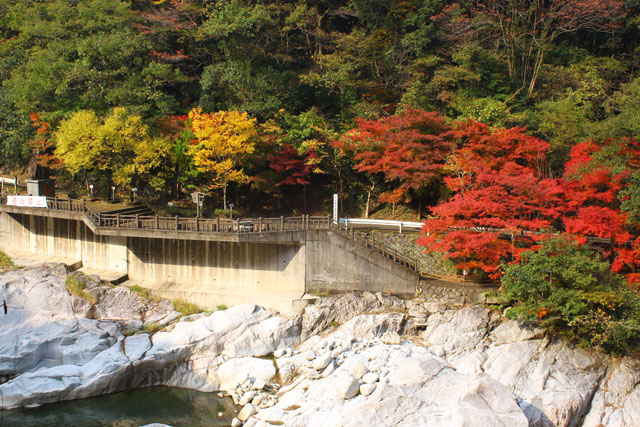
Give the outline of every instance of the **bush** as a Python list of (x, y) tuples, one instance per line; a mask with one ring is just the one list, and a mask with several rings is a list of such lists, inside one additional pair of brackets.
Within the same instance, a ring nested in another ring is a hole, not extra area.
[(95, 296), (84, 291), (85, 283), (77, 277), (67, 276), (65, 284), (66, 289), (70, 294), (78, 297), (84, 299), (92, 304), (96, 303), (96, 298)]
[(598, 254), (567, 239), (559, 238), (545, 241), (537, 251), (528, 251), (523, 254), (519, 265), (505, 266), (502, 281), (502, 292), (510, 307), (506, 313), (507, 317), (523, 320), (535, 320), (551, 332), (563, 336), (585, 348), (600, 347), (607, 352), (622, 355), (640, 353), (640, 296), (626, 287), (623, 277), (611, 272), (609, 263), (600, 259)]
[(6, 254), (0, 251), (0, 273), (14, 270), (19, 268), (13, 262)]

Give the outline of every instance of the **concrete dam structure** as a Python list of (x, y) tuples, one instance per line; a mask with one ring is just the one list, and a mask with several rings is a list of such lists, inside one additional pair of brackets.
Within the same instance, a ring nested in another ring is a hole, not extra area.
[(304, 295), (320, 291), (364, 290), (413, 296), (420, 285), (421, 277), (415, 261), (359, 240), (354, 232), (340, 229), (327, 217), (292, 217), (245, 219), (214, 219), (105, 214), (90, 210), (84, 201), (47, 198), (46, 208), (8, 205), (6, 199), (0, 200), (0, 249), (10, 255), (17, 252), (59, 257), (88, 269), (114, 273), (123, 280), (149, 288), (154, 293), (171, 299), (180, 298), (207, 308), (251, 302), (285, 313), (297, 312), (305, 305)]

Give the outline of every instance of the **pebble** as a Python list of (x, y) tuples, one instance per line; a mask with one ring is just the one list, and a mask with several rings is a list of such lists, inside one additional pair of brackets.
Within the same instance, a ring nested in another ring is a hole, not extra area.
[(360, 382), (354, 377), (350, 375), (343, 377), (337, 381), (336, 388), (339, 396), (344, 399), (348, 399), (356, 395), (360, 388)]
[(257, 413), (257, 408), (253, 405), (251, 403), (247, 403), (249, 404), (244, 405), (242, 409), (240, 411), (237, 418), (241, 421), (245, 421), (249, 419), (252, 416)]
[(369, 372), (362, 377), (362, 381), (367, 384), (372, 384), (378, 381), (379, 380), (379, 376), (376, 374), (372, 372)]
[(321, 375), (324, 378), (328, 377), (330, 375), (335, 371), (336, 367), (335, 363), (334, 362), (330, 362), (330, 363), (324, 370)]
[(240, 406), (244, 406), (253, 400), (257, 393), (253, 391), (251, 391), (246, 393), (245, 393), (239, 401), (238, 403)]
[(286, 348), (282, 348), (274, 351), (273, 355), (277, 358), (281, 358), (287, 353), (287, 349)]
[(311, 361), (315, 359), (316, 355), (314, 351), (313, 350), (309, 350), (304, 353), (304, 358), (309, 361)]
[(350, 372), (356, 379), (360, 379), (361, 378), (368, 372), (368, 369), (363, 363), (359, 362), (354, 366), (353, 366)]
[(318, 371), (322, 371), (323, 370), (328, 366), (332, 359), (331, 353), (327, 353), (315, 359), (312, 368)]
[(262, 379), (258, 379), (253, 383), (252, 388), (255, 390), (263, 390), (266, 386), (266, 382)]
[(243, 423), (239, 419), (234, 417), (231, 422), (231, 427), (238, 427), (242, 426)]
[(259, 407), (261, 403), (262, 403), (264, 399), (264, 395), (258, 394), (260, 395), (255, 396), (251, 402), (251, 404), (257, 407)]
[(376, 385), (374, 384), (364, 383), (366, 384), (361, 384), (359, 390), (361, 395), (365, 396), (369, 396), (376, 389)]

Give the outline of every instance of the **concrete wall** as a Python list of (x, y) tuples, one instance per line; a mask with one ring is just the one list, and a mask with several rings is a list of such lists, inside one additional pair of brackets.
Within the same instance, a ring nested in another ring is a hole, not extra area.
[(305, 259), (305, 247), (300, 244), (285, 245), (281, 244), (240, 243), (163, 239), (128, 238), (128, 251), (129, 278), (134, 281), (139, 281), (164, 296), (171, 298), (181, 298), (202, 306), (231, 305), (252, 300), (282, 311), (291, 311), (279, 305), (287, 300), (302, 298), (304, 293)]
[(306, 292), (325, 290), (348, 291), (357, 290), (399, 294), (414, 295), (419, 284), (419, 278), (418, 274), (334, 232), (311, 231), (307, 233), (306, 246), (307, 265), (306, 272)]
[(0, 218), (0, 249), (9, 252), (13, 250), (26, 251), (43, 255), (56, 256), (82, 261), (83, 265), (95, 269), (109, 270), (123, 273), (127, 273), (127, 241), (125, 237), (117, 236), (96, 236), (82, 221), (33, 215), (1, 213)]
[(334, 232), (318, 231), (301, 232), (298, 241), (262, 243), (257, 242), (247, 243), (169, 238), (138, 237), (118, 235), (97, 235), (84, 224), (82, 217), (72, 218), (49, 217), (17, 213), (0, 213), (0, 248), (9, 253), (13, 250), (26, 251), (81, 260), (84, 267), (126, 273), (133, 282), (152, 289), (155, 293), (172, 299), (179, 298), (210, 308), (222, 304), (231, 305), (248, 302), (253, 302), (284, 312), (292, 312), (292, 301), (300, 299), (305, 293), (322, 290), (352, 291), (356, 290), (413, 295), (419, 284), (418, 274)]

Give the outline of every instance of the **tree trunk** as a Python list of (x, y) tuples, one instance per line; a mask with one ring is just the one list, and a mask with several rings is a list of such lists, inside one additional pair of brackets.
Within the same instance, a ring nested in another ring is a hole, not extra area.
[(223, 187), (223, 208), (225, 212), (227, 209), (227, 197), (226, 199), (227, 193), (227, 186), (226, 183)]

